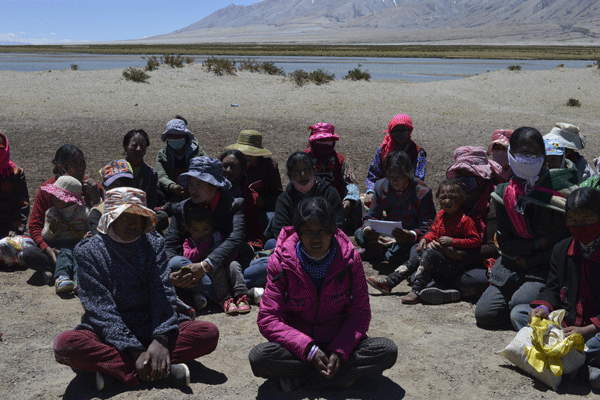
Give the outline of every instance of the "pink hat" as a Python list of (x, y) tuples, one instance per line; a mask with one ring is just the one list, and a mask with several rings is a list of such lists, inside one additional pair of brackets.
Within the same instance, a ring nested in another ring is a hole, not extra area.
[(82, 197), (82, 185), (76, 178), (66, 175), (61, 176), (52, 184), (42, 186), (40, 189), (51, 194), (61, 200), (68, 203), (74, 202), (80, 205), (84, 205)]
[(514, 130), (502, 129), (497, 129), (492, 134), (492, 141), (489, 146), (487, 151), (487, 155), (491, 155), (491, 152), (494, 144), (499, 144), (503, 146), (508, 149), (509, 145), (509, 140)]
[(391, 132), (394, 127), (401, 125), (407, 127), (412, 132), (413, 128), (413, 124), (411, 119), (408, 115), (404, 114), (399, 114), (395, 116), (394, 116), (388, 125), (388, 130), (384, 133), (388, 133)]
[(457, 148), (454, 152), (455, 163), (447, 169), (446, 175), (448, 179), (452, 179), (456, 177), (458, 171), (464, 171), (469, 172), (484, 179), (491, 179), (494, 174), (500, 174), (503, 168), (496, 162), (487, 158), (484, 147), (478, 147), (464, 146)]
[(334, 129), (335, 129), (333, 125), (329, 123), (325, 123), (321, 122), (323, 123), (318, 123), (308, 128), (311, 132), (309, 139), (310, 144), (311, 143), (318, 140), (331, 140), (335, 141), (339, 140), (339, 136), (336, 134), (334, 134)]

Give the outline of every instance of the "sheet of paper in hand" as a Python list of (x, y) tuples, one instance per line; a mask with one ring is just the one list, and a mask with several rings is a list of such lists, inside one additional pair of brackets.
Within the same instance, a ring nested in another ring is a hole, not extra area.
[(392, 232), (395, 228), (402, 229), (402, 221), (384, 221), (369, 219), (367, 222), (367, 226), (369, 226), (375, 231), (382, 235), (391, 236)]

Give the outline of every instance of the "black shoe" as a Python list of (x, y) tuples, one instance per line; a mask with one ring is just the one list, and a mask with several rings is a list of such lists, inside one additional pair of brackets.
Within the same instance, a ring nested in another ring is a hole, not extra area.
[(169, 375), (163, 379), (173, 386), (182, 387), (186, 387), (190, 385), (190, 374), (188, 366), (182, 363), (180, 364), (171, 364), (171, 369)]
[(434, 287), (424, 289), (419, 292), (419, 296), (425, 303), (432, 304), (442, 304), (457, 301), (460, 299), (460, 294), (459, 290), (451, 289), (444, 290)]

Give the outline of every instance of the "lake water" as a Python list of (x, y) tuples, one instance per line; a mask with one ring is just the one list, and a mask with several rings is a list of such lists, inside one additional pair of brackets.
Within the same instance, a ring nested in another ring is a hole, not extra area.
[[(273, 61), (277, 67), (281, 68), (287, 73), (300, 69), (310, 72), (320, 68), (335, 75), (337, 79), (343, 78), (350, 70), (355, 68), (360, 64), (362, 70), (368, 70), (374, 80), (401, 79), (416, 82), (425, 82), (450, 79), (458, 79), (491, 71), (503, 70), (512, 65), (520, 65), (523, 70), (545, 70), (552, 69), (561, 64), (568, 68), (584, 68), (595, 62), (588, 60), (513, 60), (412, 58), (330, 57), (300, 57), (266, 56), (264, 57), (250, 57), (258, 62)], [(139, 55), (54, 54), (39, 54), (0, 53), (0, 70), (25, 71), (66, 70), (71, 68), (71, 64), (76, 64), (80, 70), (123, 69), (131, 66), (144, 67), (147, 62)], [(207, 56), (192, 56), (197, 64), (207, 60)], [(249, 58), (227, 56), (226, 58), (240, 60)]]

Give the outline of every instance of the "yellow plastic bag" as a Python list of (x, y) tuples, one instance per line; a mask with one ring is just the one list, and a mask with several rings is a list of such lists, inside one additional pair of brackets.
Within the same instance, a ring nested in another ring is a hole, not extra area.
[(557, 378), (563, 374), (563, 363), (562, 359), (573, 349), (583, 353), (585, 346), (585, 342), (581, 334), (572, 334), (566, 337), (562, 331), (561, 324), (566, 310), (556, 310), (551, 313), (546, 320), (535, 316), (531, 321), (530, 326), (533, 330), (531, 336), (532, 346), (526, 347), (527, 361), (536, 370), (541, 373), (545, 369), (550, 370)]

